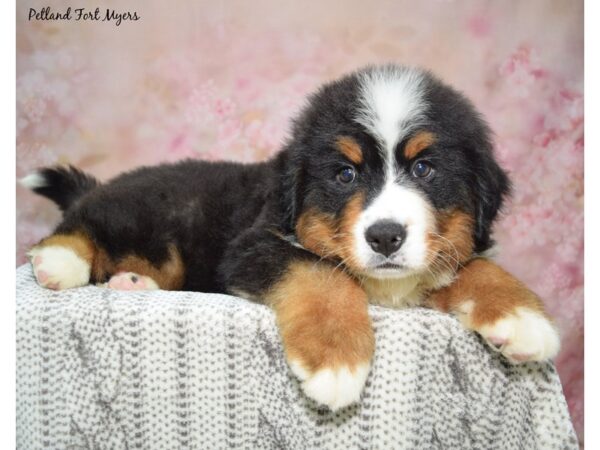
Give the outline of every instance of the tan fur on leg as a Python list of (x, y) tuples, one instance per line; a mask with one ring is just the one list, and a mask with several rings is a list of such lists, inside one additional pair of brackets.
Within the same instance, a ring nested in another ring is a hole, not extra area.
[(157, 267), (143, 257), (131, 254), (117, 260), (112, 259), (105, 250), (97, 246), (83, 230), (68, 234), (56, 234), (44, 239), (30, 250), (28, 254), (31, 260), (36, 278), (40, 285), (53, 289), (66, 289), (85, 285), (92, 281), (100, 281), (105, 280), (120, 272), (131, 272), (148, 278), (148, 287), (172, 290), (180, 289), (184, 284), (185, 268), (176, 246), (169, 246), (169, 258)]
[(560, 345), (558, 334), (551, 320), (546, 313), (539, 297), (513, 276), (489, 260), (478, 258), (466, 264), (458, 273), (457, 279), (449, 286), (432, 293), (428, 301), (431, 306), (442, 311), (455, 313), (465, 326), (478, 332), (495, 348), (499, 349), (510, 361), (517, 362), (532, 360), (543, 360), (555, 357), (558, 352)]
[(266, 296), (275, 311), (287, 358), (292, 369), (303, 382), (304, 391), (312, 398), (335, 410), (358, 400), (368, 373), (374, 348), (374, 336), (367, 308), (367, 297), (357, 282), (341, 271), (321, 263), (296, 262), (291, 265), (286, 274)]
[(173, 244), (169, 248), (169, 258), (159, 266), (156, 266), (143, 257), (132, 254), (113, 262), (104, 251), (99, 251), (94, 270), (97, 279), (101, 279), (108, 274), (113, 275), (122, 272), (131, 272), (140, 276), (147, 277), (161, 289), (166, 290), (178, 290), (183, 286), (185, 273), (185, 267), (177, 249)]

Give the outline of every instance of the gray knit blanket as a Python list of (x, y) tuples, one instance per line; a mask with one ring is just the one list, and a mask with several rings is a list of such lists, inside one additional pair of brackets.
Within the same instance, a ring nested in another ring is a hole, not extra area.
[(361, 402), (335, 413), (305, 397), (287, 366), (272, 312), (267, 308), (231, 296), (185, 292), (120, 292), (92, 286), (59, 292), (39, 288), (28, 264), (17, 269), (17, 448), (22, 449), (209, 449), (233, 448), (254, 449), (577, 449), (578, 445), (555, 368), (550, 362), (514, 366), (488, 348), (478, 336), (463, 329), (455, 318), (422, 308), (395, 310), (372, 306), (370, 312), (376, 332), (376, 355)]

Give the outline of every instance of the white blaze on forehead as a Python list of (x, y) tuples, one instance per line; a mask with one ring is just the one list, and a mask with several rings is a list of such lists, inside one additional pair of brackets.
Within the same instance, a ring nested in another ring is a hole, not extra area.
[(365, 127), (378, 141), (385, 153), (388, 168), (393, 167), (394, 151), (397, 144), (410, 131), (422, 121), (426, 104), (424, 98), (424, 74), (419, 69), (395, 67), (383, 67), (366, 72), (361, 79), (360, 108), (356, 121)]
[(367, 71), (361, 77), (360, 106), (356, 119), (378, 142), (386, 167), (385, 182), (381, 191), (368, 207), (361, 213), (354, 230), (356, 246), (355, 251), (357, 259), (365, 268), (375, 265), (384, 258), (375, 252), (366, 241), (365, 232), (373, 224), (382, 220), (390, 220), (406, 227), (406, 238), (400, 249), (387, 259), (410, 270), (423, 270), (426, 264), (427, 252), (427, 235), (434, 221), (430, 204), (422, 194), (409, 186), (401, 186), (398, 182), (395, 152), (398, 143), (417, 127), (424, 123), (426, 104), (424, 97), (425, 77), (424, 73), (417, 69), (390, 66)]

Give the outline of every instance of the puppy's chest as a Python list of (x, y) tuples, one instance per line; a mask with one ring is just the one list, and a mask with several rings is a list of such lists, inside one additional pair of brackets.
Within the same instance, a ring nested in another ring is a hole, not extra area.
[(376, 279), (368, 278), (363, 280), (362, 285), (369, 299), (370, 303), (389, 307), (400, 308), (421, 305), (424, 295), (424, 289), (420, 285), (420, 281), (418, 277), (411, 277), (400, 280), (389, 279)]
[(383, 279), (365, 278), (361, 280), (361, 285), (367, 294), (370, 303), (382, 306), (397, 308), (421, 306), (426, 298), (428, 292), (448, 285), (453, 281), (454, 277), (449, 274), (446, 276), (438, 277), (431, 279), (419, 276), (413, 276), (400, 279)]

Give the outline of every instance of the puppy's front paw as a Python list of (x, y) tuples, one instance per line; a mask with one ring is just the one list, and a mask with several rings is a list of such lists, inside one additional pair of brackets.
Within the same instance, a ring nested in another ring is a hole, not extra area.
[(79, 256), (76, 252), (67, 247), (59, 246), (43, 246), (41, 247), (34, 247), (28, 254), (31, 260), (35, 277), (40, 286), (51, 289), (58, 290), (67, 289), (86, 285), (89, 281), (90, 277), (90, 264)]
[(267, 295), (275, 310), (287, 360), (292, 370), (302, 382), (302, 388), (307, 396), (334, 411), (358, 401), (366, 380), (374, 352), (374, 335), (369, 314), (366, 294), (357, 282), (342, 271), (328, 265), (309, 262), (299, 262), (288, 268), (287, 274)]
[(360, 400), (360, 396), (364, 386), (371, 366), (368, 362), (350, 367), (346, 365), (334, 367), (325, 367), (311, 372), (306, 370), (299, 361), (293, 360), (289, 362), (290, 367), (294, 373), (302, 382), (302, 387), (305, 394), (318, 403), (329, 407), (332, 411), (336, 411)]
[(560, 341), (558, 332), (551, 320), (544, 312), (544, 307), (539, 297), (518, 280), (491, 261), (483, 258), (475, 258), (461, 268), (455, 281), (451, 284), (432, 293), (429, 300), (432, 306), (443, 311), (454, 312), (466, 328), (476, 331), (488, 342), (493, 349), (499, 351), (514, 363), (530, 361), (543, 361), (556, 357), (560, 348)]
[(501, 352), (510, 362), (517, 363), (531, 361), (542, 361), (554, 358), (558, 354), (560, 347), (560, 338), (557, 330), (551, 321), (541, 313), (528, 308), (520, 307), (513, 312), (490, 324), (486, 324), (476, 327), (476, 331), (485, 339), (492, 348)]

